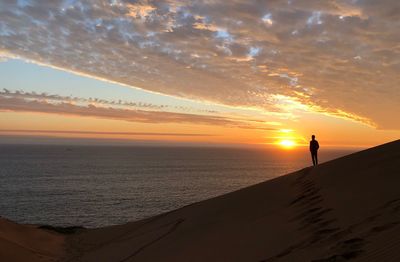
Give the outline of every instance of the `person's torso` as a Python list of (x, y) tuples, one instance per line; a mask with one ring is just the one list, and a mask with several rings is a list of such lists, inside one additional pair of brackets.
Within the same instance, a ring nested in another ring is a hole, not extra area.
[(316, 140), (311, 140), (310, 143), (310, 150), (316, 152), (318, 150), (319, 146), (318, 141)]

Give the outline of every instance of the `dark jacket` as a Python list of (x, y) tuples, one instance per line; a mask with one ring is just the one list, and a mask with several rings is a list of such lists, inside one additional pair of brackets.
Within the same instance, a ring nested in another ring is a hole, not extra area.
[(310, 147), (310, 152), (316, 153), (319, 148), (319, 144), (317, 140), (312, 140), (310, 141), (310, 145), (309, 149)]

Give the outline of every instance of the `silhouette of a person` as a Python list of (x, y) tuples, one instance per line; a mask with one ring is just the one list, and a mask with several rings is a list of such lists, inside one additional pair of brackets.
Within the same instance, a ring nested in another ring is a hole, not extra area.
[(318, 160), (317, 153), (319, 148), (319, 144), (317, 140), (315, 140), (315, 135), (312, 135), (312, 141), (311, 139), (309, 148), (311, 153), (312, 161), (314, 166), (318, 165)]

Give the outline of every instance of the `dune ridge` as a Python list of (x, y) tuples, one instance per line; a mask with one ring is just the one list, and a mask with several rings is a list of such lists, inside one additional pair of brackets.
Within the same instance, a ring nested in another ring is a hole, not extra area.
[[(4, 219), (0, 219), (0, 257), (2, 261), (32, 261), (317, 261), (321, 262), (336, 261), (400, 261), (400, 142), (398, 140), (393, 142), (327, 162), (316, 167), (309, 167), (287, 175), (224, 195), (197, 203), (147, 219), (120, 225), (94, 229), (80, 229), (69, 234), (62, 234), (48, 229), (16, 224)], [(15, 250), (20, 256), (15, 256), (9, 250)]]

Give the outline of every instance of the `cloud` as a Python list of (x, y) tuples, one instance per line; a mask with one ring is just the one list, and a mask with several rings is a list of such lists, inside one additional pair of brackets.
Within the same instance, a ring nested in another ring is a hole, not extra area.
[(13, 55), (1, 50), (0, 51), (0, 62), (4, 62), (12, 58), (16, 58)]
[[(310, 0), (250, 1), (243, 0), (227, 1), (192, 1), (156, 0), (126, 1), (119, 0), (101, 1), (66, 1), (1, 1), (0, 6), (0, 52), (71, 71), (156, 92), (198, 100), (204, 100), (233, 106), (254, 107), (270, 112), (302, 110), (318, 112), (354, 120), (383, 129), (400, 129), (400, 121), (393, 121), (394, 112), (400, 112), (399, 72), (400, 68), (400, 2), (396, 0), (364, 1), (337, 0), (329, 1)], [(275, 100), (276, 96), (282, 96), (298, 102), (296, 109), (284, 107)]]
[(169, 105), (158, 105), (150, 103), (136, 102), (127, 101), (121, 100), (108, 100), (96, 98), (87, 98), (68, 96), (63, 96), (51, 94), (44, 93), (28, 92), (22, 91), (24, 90), (11, 91), (5, 88), (0, 92), (0, 96), (7, 97), (18, 98), (27, 100), (32, 99), (47, 101), (57, 102), (74, 103), (81, 103), (93, 105), (110, 106), (116, 106), (134, 108), (143, 108), (148, 109), (159, 110), (166, 109), (170, 107)]
[(114, 100), (99, 99), (94, 97), (86, 98), (70, 96), (62, 96), (54, 94), (41, 93), (31, 92), (27, 92), (20, 90), (13, 91), (3, 88), (3, 91), (0, 90), (0, 96), (11, 98), (18, 98), (26, 100), (35, 100), (49, 102), (60, 102), (76, 104), (85, 105), (95, 105), (104, 107), (107, 106), (111, 106), (115, 108), (142, 109), (157, 111), (182, 111), (186, 112), (209, 113), (219, 113), (213, 110), (199, 109), (183, 106), (175, 106), (159, 104), (147, 103), (138, 101)]
[(232, 118), (215, 115), (194, 114), (163, 111), (155, 111), (139, 109), (113, 107), (106, 104), (78, 103), (87, 99), (76, 98), (63, 100), (61, 96), (57, 96), (41, 94), (37, 94), (3, 91), (0, 95), (0, 111), (25, 112), (34, 112), (54, 114), (69, 115), (84, 117), (93, 117), (107, 119), (122, 120), (124, 121), (157, 124), (164, 123), (187, 123), (203, 125), (213, 125), (238, 128), (265, 130), (275, 130), (275, 128), (266, 127), (264, 122), (236, 118)]
[(62, 130), (24, 130), (18, 129), (12, 130), (0, 129), (0, 133), (10, 133), (14, 134), (18, 133), (39, 134), (64, 134), (93, 135), (97, 135), (128, 136), (180, 136), (184, 137), (188, 136), (190, 137), (211, 136), (216, 136), (212, 134), (189, 133), (160, 133), (138, 132), (108, 132), (88, 131)]

